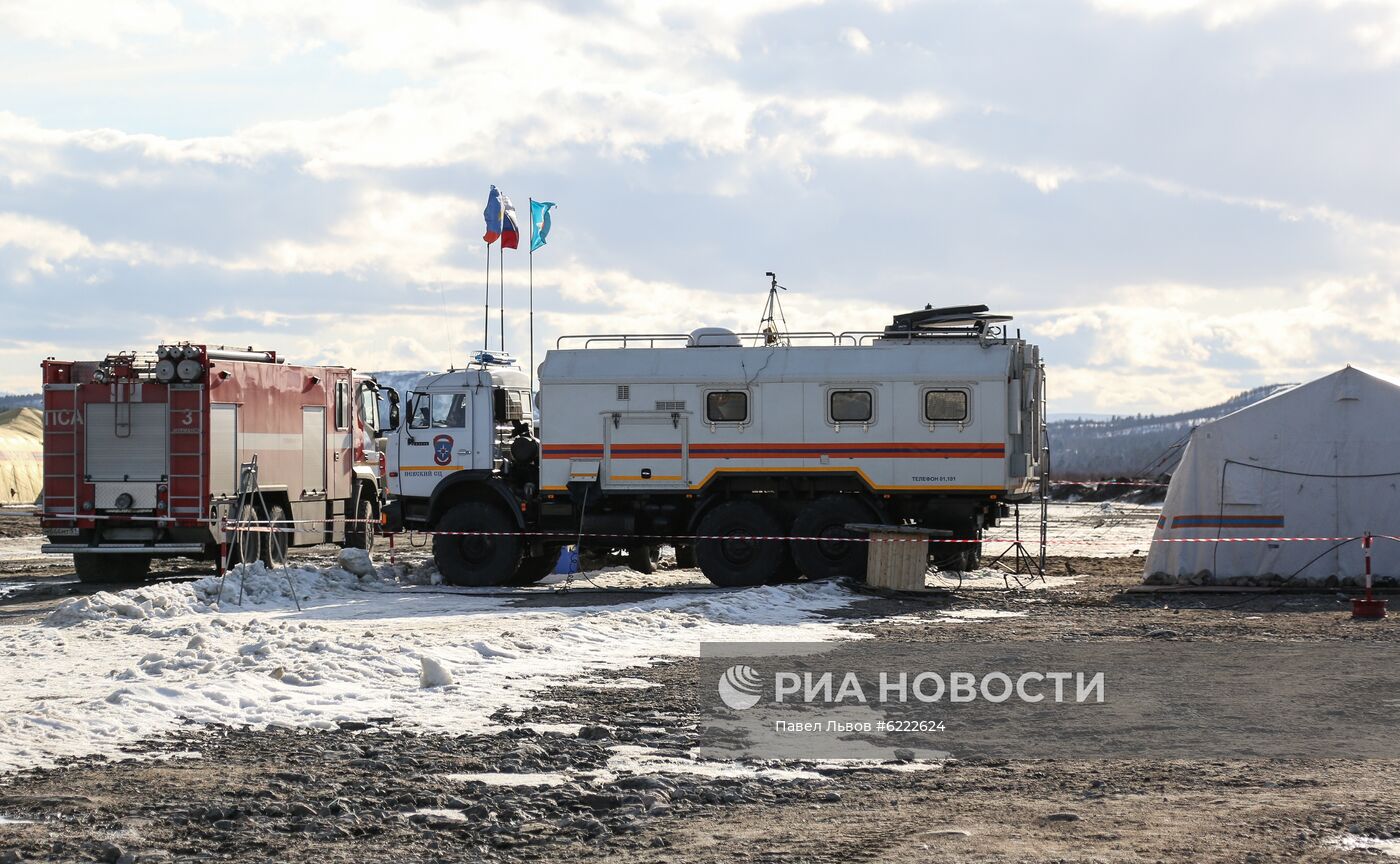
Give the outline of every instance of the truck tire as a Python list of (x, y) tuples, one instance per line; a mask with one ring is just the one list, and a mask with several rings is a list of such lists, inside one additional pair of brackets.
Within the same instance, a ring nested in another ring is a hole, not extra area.
[[(786, 551), (781, 525), (769, 511), (756, 501), (740, 499), (719, 504), (703, 517), (698, 527), (698, 534), (713, 537), (734, 537), (738, 539), (701, 539), (696, 544), (696, 556), (700, 569), (712, 583), (725, 587), (757, 586), (770, 582), (779, 574)], [(751, 537), (771, 537), (780, 539), (745, 539)]]
[(547, 550), (543, 556), (523, 557), (510, 585), (527, 585), (537, 583), (553, 572), (558, 563), (563, 547), (555, 547)]
[(452, 507), (438, 523), (437, 530), (452, 532), (484, 532), (490, 536), (455, 536), (438, 534), (433, 537), (434, 558), (445, 583), (453, 585), (479, 587), (509, 584), (516, 574), (521, 560), (521, 545), (515, 522), (499, 507), (480, 501), (467, 501)]
[[(227, 535), (228, 552), (227, 567), (231, 569), (243, 563), (265, 561), (266, 541), (269, 535), (261, 532), (247, 531), (230, 531)], [(261, 515), (250, 509), (246, 515), (248, 520), (261, 520)]]
[(770, 584), (785, 584), (799, 581), (804, 575), (796, 563), (791, 550), (792, 544), (790, 540), (785, 550), (777, 572), (772, 580), (770, 580)]
[(642, 574), (651, 574), (655, 572), (659, 564), (660, 558), (660, 548), (657, 544), (628, 547), (628, 564), (631, 569)]
[(111, 554), (79, 554), (74, 555), (75, 572), (80, 582), (87, 584), (107, 584), (139, 581), (146, 576), (150, 568), (151, 558), (143, 555)]
[(375, 526), (371, 521), (374, 517), (373, 498), (366, 493), (365, 487), (361, 486), (354, 499), (351, 513), (355, 523), (346, 526), (344, 548), (359, 548), (372, 553), (376, 536)]
[(794, 520), (793, 535), (800, 537), (819, 537), (823, 540), (796, 540), (792, 542), (793, 556), (798, 568), (811, 580), (844, 577), (864, 579), (870, 544), (862, 542), (842, 542), (842, 538), (860, 538), (861, 534), (845, 529), (845, 524), (880, 521), (868, 506), (854, 495), (838, 494), (819, 498), (803, 509)]

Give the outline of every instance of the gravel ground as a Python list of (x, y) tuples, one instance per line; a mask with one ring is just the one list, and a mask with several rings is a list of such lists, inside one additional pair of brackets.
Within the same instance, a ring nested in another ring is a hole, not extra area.
[[(1400, 763), (1388, 761), (993, 760), (839, 768), (794, 764), (694, 763), (689, 754), (699, 716), (693, 688), (694, 660), (614, 672), (615, 683), (558, 688), (522, 715), (497, 714), (500, 734), (457, 736), (414, 734), (388, 718), (328, 732), (202, 728), (142, 745), (132, 760), (84, 759), (0, 779), (0, 861), (289, 861), (306, 862), (528, 860), (663, 862), (1039, 861), (1368, 861), (1400, 849)], [(1141, 579), (1141, 558), (1053, 559), (1052, 575), (1078, 574), (1080, 581), (1039, 590), (969, 587), (937, 600), (868, 598), (837, 614), (854, 631), (915, 641), (1106, 640), (1294, 641), (1397, 638), (1392, 623), (1354, 624), (1344, 597), (1335, 594), (1143, 595), (1122, 593)], [(78, 592), (61, 564), (0, 573), (0, 585), (24, 580)], [(948, 610), (989, 609), (1031, 614), (952, 625), (936, 620)], [(51, 603), (31, 592), (18, 600), (0, 597), (0, 621), (15, 606), (30, 620)]]

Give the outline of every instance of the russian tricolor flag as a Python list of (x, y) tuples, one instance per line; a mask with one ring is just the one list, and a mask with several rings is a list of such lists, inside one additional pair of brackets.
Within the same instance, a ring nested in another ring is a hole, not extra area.
[(518, 249), (519, 231), (513, 205), (508, 197), (498, 191), (497, 186), (491, 185), (487, 204), (483, 212), (486, 228), (483, 240), (489, 245), (500, 239), (503, 248)]

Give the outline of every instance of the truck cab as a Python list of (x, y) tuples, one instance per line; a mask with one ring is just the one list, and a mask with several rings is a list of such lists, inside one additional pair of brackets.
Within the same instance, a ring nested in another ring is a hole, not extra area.
[[(487, 531), (520, 532), (531, 515), (538, 486), (539, 449), (528, 376), (509, 359), (481, 358), (468, 367), (424, 376), (398, 400), (401, 409), (395, 425), (392, 408), (386, 443), (387, 487), (392, 500), (385, 506), (384, 530)], [(521, 559), (535, 559), (540, 579), (552, 569), (560, 546), (518, 538), (458, 537), (439, 535), (434, 538), (434, 554), (446, 580), (460, 582), (468, 564), (497, 560), (499, 567), (489, 567), (496, 582), (515, 573)], [(542, 558), (553, 554), (546, 568)]]

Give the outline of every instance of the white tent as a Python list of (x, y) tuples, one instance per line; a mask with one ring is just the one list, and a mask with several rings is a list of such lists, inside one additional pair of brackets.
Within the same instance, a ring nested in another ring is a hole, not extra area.
[[(1359, 584), (1364, 572), (1361, 542), (1321, 541), (1159, 542), (1185, 538), (1357, 537), (1365, 533), (1400, 536), (1400, 386), (1349, 367), (1279, 394), (1195, 429), (1171, 482), (1146, 563), (1145, 577), (1148, 584)], [(1373, 547), (1373, 572), (1379, 584), (1400, 582), (1400, 542), (1377, 537)]]
[(35, 504), (42, 492), (42, 438), (43, 434), (41, 413), (31, 407), (0, 411), (0, 504)]

